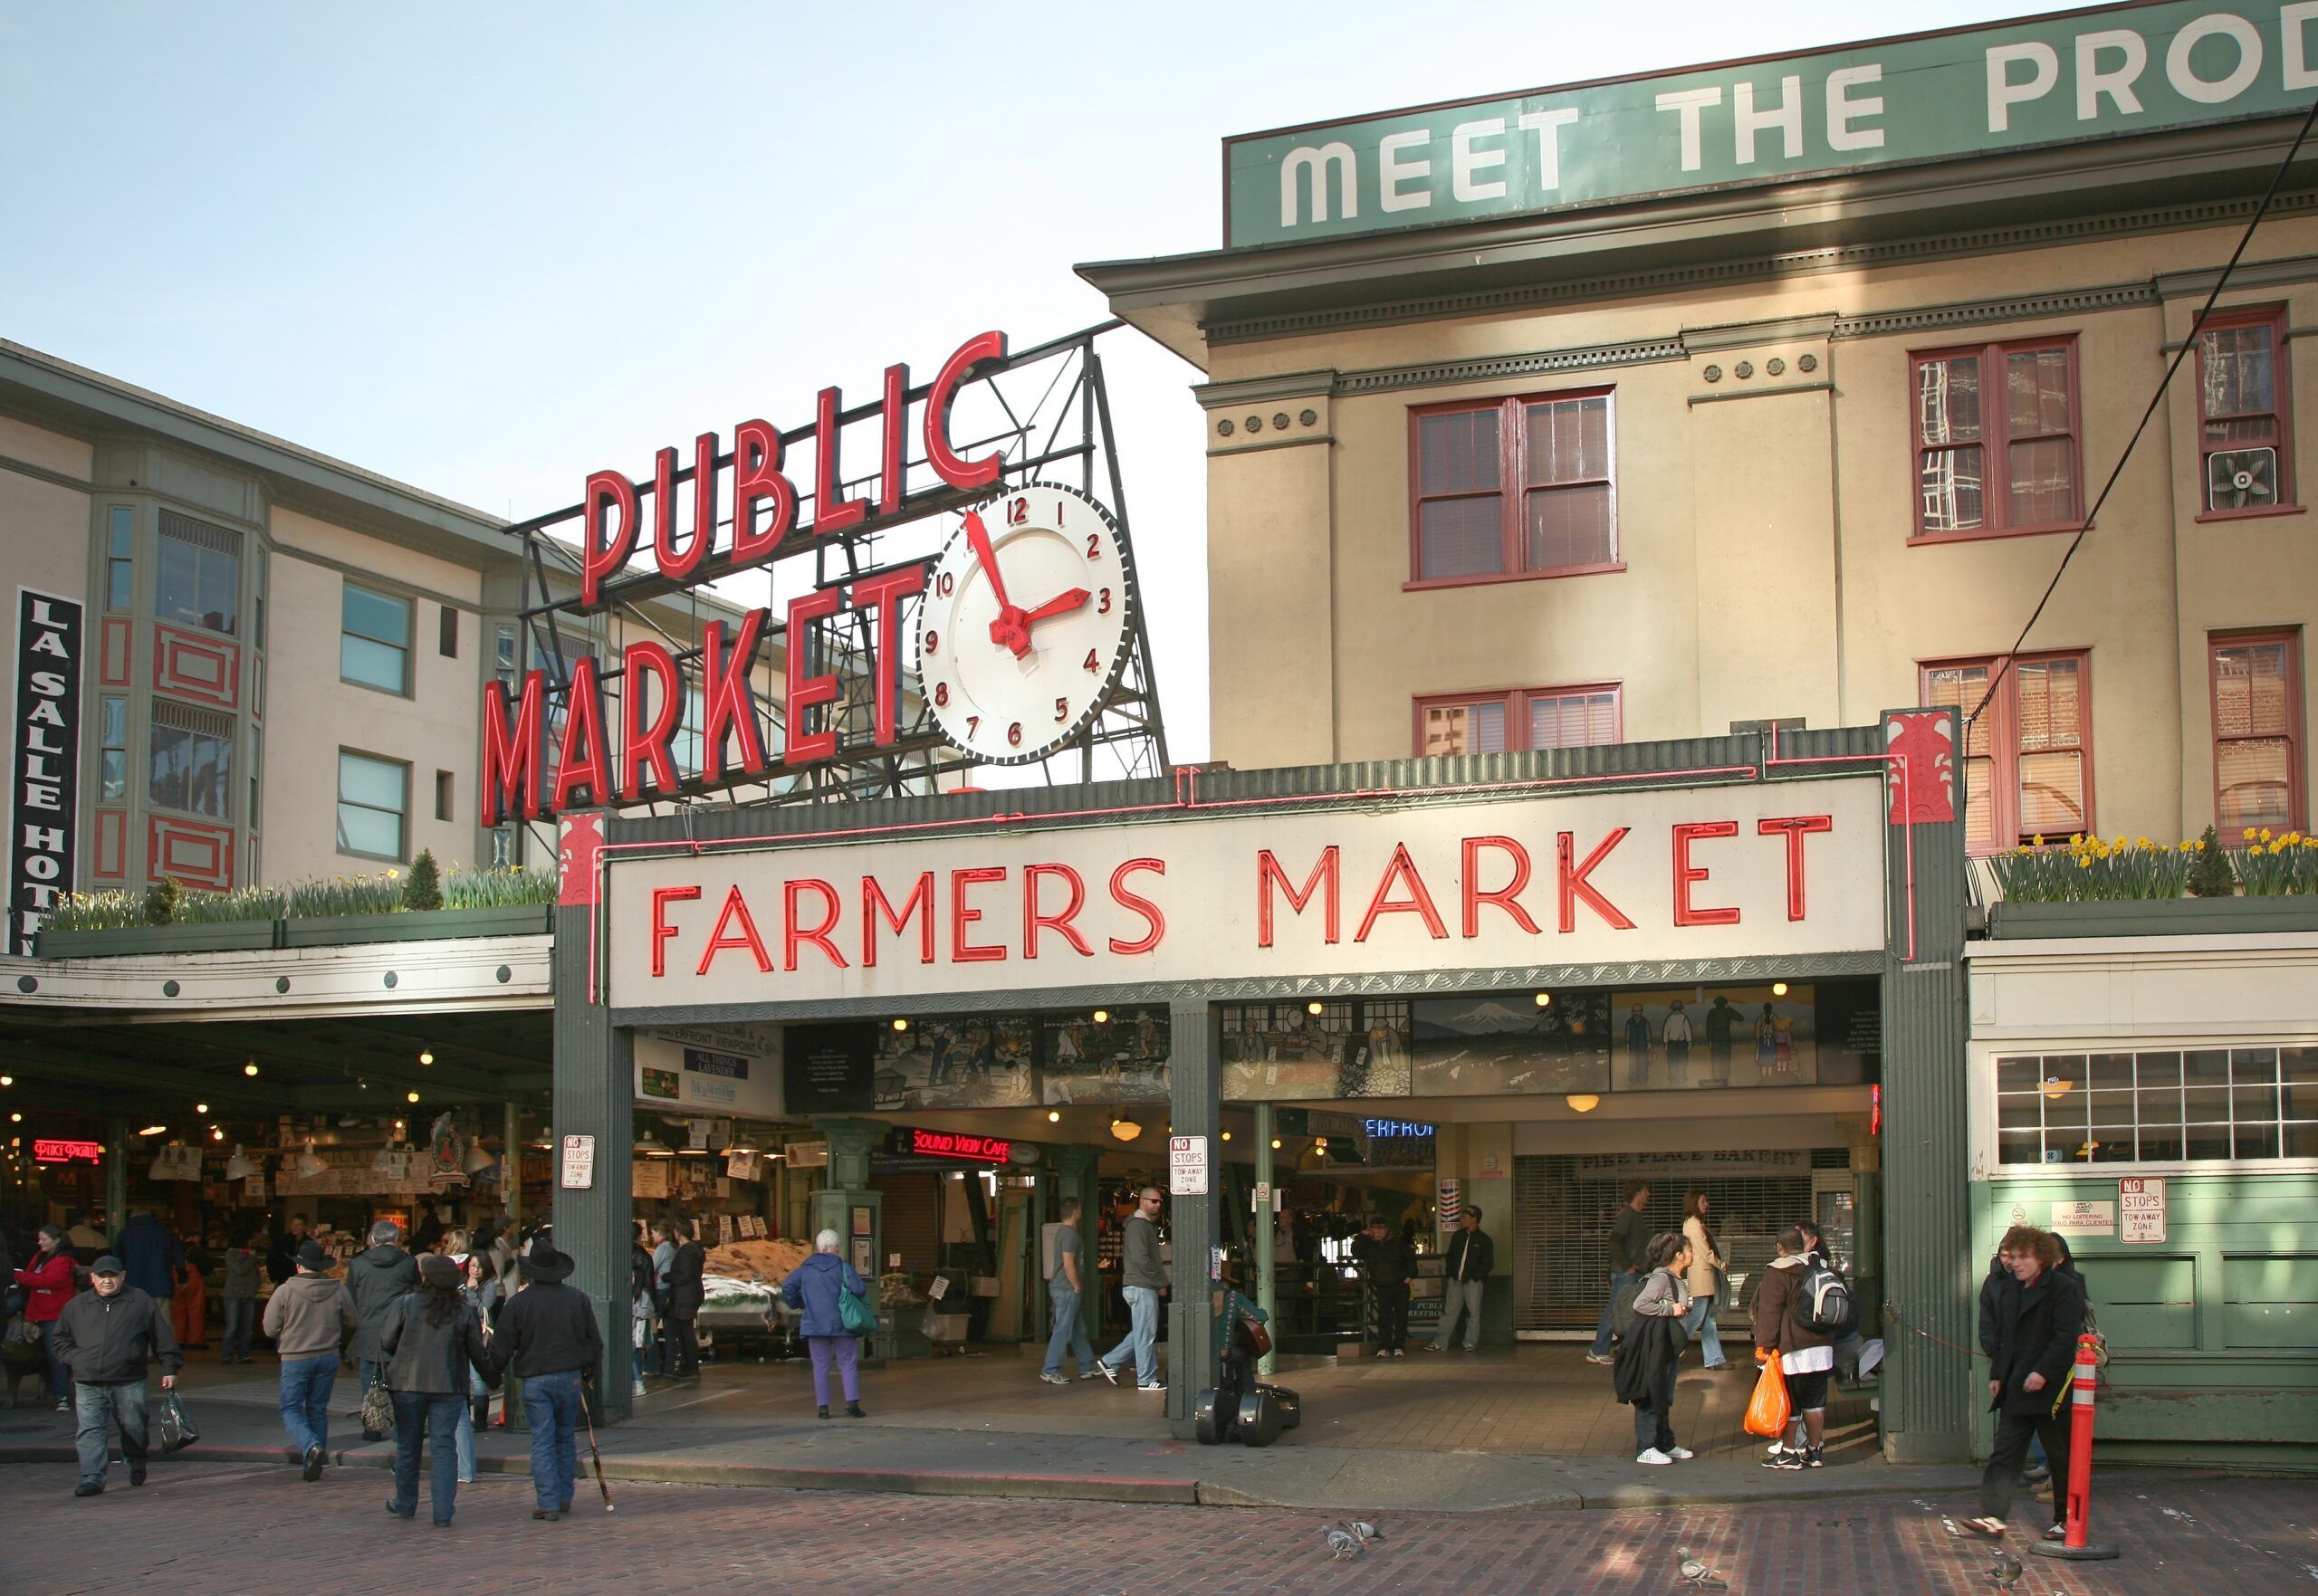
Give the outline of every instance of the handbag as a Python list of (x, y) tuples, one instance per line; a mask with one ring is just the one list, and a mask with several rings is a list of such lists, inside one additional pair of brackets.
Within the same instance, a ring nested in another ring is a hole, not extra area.
[(1785, 1434), (1793, 1413), (1779, 1356), (1775, 1352), (1763, 1360), (1757, 1385), (1749, 1400), (1742, 1426), (1748, 1433), (1768, 1438), (1777, 1438)]
[(184, 1407), (176, 1391), (172, 1390), (163, 1393), (158, 1418), (162, 1446), (165, 1453), (174, 1453), (200, 1439), (200, 1431)]
[(394, 1412), (390, 1392), (382, 1379), (372, 1382), (365, 1391), (360, 1406), (360, 1422), (365, 1434), (374, 1433), (388, 1438), (393, 1437), (395, 1426)]
[(876, 1317), (862, 1295), (844, 1287), (840, 1282), (838, 1302), (841, 1324), (845, 1333), (852, 1335), (867, 1335), (877, 1326)]

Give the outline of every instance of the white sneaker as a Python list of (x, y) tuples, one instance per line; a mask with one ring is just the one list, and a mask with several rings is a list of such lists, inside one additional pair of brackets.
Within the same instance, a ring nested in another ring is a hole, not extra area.
[(1690, 1460), (1696, 1455), (1690, 1449), (1678, 1446), (1667, 1449), (1666, 1455), (1671, 1459), (1676, 1461)]
[(1675, 1460), (1667, 1454), (1654, 1448), (1651, 1448), (1641, 1452), (1635, 1460), (1640, 1464), (1652, 1466), (1664, 1466), (1671, 1463)]
[(1139, 1391), (1149, 1393), (1163, 1393), (1167, 1390), (1167, 1386), (1164, 1383), (1139, 1384), (1137, 1388)]
[(1058, 1373), (1049, 1373), (1042, 1371), (1038, 1377), (1041, 1381), (1052, 1385), (1066, 1385), (1070, 1382), (1063, 1376)]

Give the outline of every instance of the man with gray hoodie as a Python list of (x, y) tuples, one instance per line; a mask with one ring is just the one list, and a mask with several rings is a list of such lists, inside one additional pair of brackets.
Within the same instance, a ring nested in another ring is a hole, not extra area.
[(266, 1304), (263, 1330), (276, 1341), (280, 1362), (279, 1404), (283, 1424), (301, 1457), (306, 1481), (319, 1480), (327, 1454), (329, 1402), (337, 1378), (341, 1333), (357, 1329), (357, 1314), (344, 1283), (327, 1275), (332, 1261), (311, 1238), (293, 1254), (296, 1274), (277, 1286)]
[[(398, 1245), (403, 1232), (392, 1219), (381, 1219), (370, 1228), (371, 1247), (349, 1263), (346, 1283), (359, 1324), (351, 1348), (359, 1366), (362, 1391), (384, 1381), (385, 1356), (380, 1344), (380, 1333), (394, 1303), (418, 1285), (417, 1260)], [(385, 1438), (383, 1433), (364, 1430), (364, 1439), (373, 1443)]]

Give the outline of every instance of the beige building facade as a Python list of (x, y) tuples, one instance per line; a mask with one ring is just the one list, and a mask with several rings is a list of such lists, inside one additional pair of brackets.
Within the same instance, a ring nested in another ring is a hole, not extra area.
[[(1958, 702), (1974, 720), (1968, 772), (1975, 852), (2080, 831), (2165, 838), (2308, 826), (2308, 626), (2318, 605), (2318, 562), (2294, 420), (2318, 391), (2306, 334), (2318, 321), (2318, 193), (2287, 183), (2092, 526), (2084, 520), (2247, 223), (2293, 129), (2274, 121), (1566, 213), (1083, 268), (1122, 314), (1202, 367), (1208, 444), (1212, 754), (1240, 768), (1704, 736), (1761, 725), (1862, 725), (1890, 706)], [(2008, 666), (2004, 662), (2081, 530), (2083, 542)]]

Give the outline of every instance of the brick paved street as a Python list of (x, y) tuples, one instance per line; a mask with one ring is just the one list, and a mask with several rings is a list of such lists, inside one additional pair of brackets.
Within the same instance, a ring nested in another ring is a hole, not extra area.
[[(0, 1536), (0, 1596), (61, 1596), (152, 1587), (177, 1596), (227, 1596), (292, 1583), (335, 1595), (464, 1590), (579, 1596), (649, 1589), (734, 1591), (835, 1586), (854, 1596), (1000, 1591), (1011, 1596), (1167, 1596), (1178, 1592), (1573, 1596), (1675, 1590), (1672, 1547), (1686, 1544), (1729, 1579), (1737, 1596), (1955, 1596), (1987, 1591), (1988, 1552), (1940, 1526), (1961, 1501), (1888, 1498), (1653, 1510), (1398, 1515), (1384, 1522), (1388, 1539), (1352, 1564), (1327, 1561), (1317, 1515), (1273, 1510), (958, 1499), (624, 1485), (617, 1515), (603, 1515), (588, 1483), (571, 1520), (534, 1524), (526, 1481), (489, 1478), (462, 1492), (458, 1522), (448, 1533), (386, 1517), (384, 1473), (343, 1467), (308, 1486), (287, 1468), (163, 1461), (142, 1490), (120, 1481), (93, 1501), (71, 1497), (74, 1471), (66, 1464), (0, 1467), (7, 1532)], [(2305, 1482), (2215, 1481), (2168, 1486), (2164, 1509), (2122, 1483), (2103, 1527), (2129, 1554), (2117, 1564), (2064, 1566), (2033, 1558), (2019, 1590), (2033, 1596), (2260, 1596), (2318, 1587), (2318, 1488)]]

